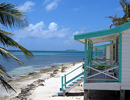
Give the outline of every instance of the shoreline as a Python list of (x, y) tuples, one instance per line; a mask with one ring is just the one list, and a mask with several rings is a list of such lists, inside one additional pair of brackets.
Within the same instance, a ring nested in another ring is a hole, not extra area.
[[(72, 63), (68, 63), (60, 65), (54, 66), (49, 67), (51, 68), (43, 69), (39, 70), (41, 71), (35, 72), (35, 71), (31, 73), (30, 73), (26, 76), (21, 76), (21, 78), (19, 79), (12, 80), (8, 83), (18, 92), (16, 93), (12, 92), (9, 94), (10, 93), (5, 93), (1, 95), (0, 96), (0, 100), (22, 100), (19, 98), (19, 94), (22, 93), (23, 90), (32, 84), (36, 83), (36, 85), (37, 85), (34, 89), (34, 87), (30, 90), (29, 91), (30, 94), (27, 95), (27, 99), (28, 98), (33, 95), (33, 91), (38, 87), (47, 87), (43, 85), (45, 84), (44, 83), (50, 79), (55, 78), (53, 77), (58, 78), (56, 77), (60, 78), (61, 74), (63, 74), (65, 72), (69, 73), (67, 72), (69, 71), (65, 71), (71, 68), (76, 64), (76, 65), (81, 63), (83, 62), (74, 62)], [(64, 65), (65, 69), (62, 73), (61, 70)], [(55, 73), (54, 70), (57, 70)], [(40, 85), (38, 84), (37, 83), (40, 83)], [(70, 69), (69, 72), (71, 71)], [(60, 80), (59, 82), (61, 83)], [(32, 100), (34, 99), (29, 99)]]

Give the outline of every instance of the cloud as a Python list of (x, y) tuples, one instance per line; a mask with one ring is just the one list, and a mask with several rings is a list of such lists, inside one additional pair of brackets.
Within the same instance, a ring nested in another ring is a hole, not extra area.
[(77, 31), (72, 34), (75, 35), (76, 35), (80, 33), (81, 32)]
[(50, 30), (57, 30), (58, 29), (58, 25), (54, 22), (50, 23), (50, 24), (48, 28)]
[(16, 37), (17, 39), (22, 38), (32, 37), (35, 38), (41, 38), (45, 39), (54, 38), (62, 38), (66, 36), (69, 32), (69, 28), (66, 28), (58, 29), (58, 24), (54, 22), (51, 22), (48, 27), (48, 29), (46, 30), (43, 29), (44, 27), (45, 26), (43, 21), (40, 22), (34, 25), (32, 24), (31, 24), (27, 27), (23, 29), (25, 30), (20, 30), (16, 32), (13, 33), (17, 33)]
[(123, 7), (119, 7), (114, 10), (120, 11), (124, 10), (121, 8)]
[(46, 0), (42, 3), (45, 4), (49, 2), (50, 2), (50, 0)]
[(35, 5), (35, 2), (27, 1), (22, 5), (18, 6), (18, 9), (23, 11), (27, 11), (26, 12), (28, 11), (31, 12), (32, 10), (32, 8), (31, 7)]
[[(46, 10), (48, 11), (56, 9), (58, 5), (58, 1), (60, 0), (53, 0), (53, 1), (48, 4), (47, 3)], [(44, 4), (50, 1), (51, 0), (47, 1), (49, 0), (45, 0)]]

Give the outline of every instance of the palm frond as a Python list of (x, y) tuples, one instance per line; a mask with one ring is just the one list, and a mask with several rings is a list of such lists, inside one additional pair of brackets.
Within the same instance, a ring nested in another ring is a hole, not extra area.
[(7, 90), (14, 90), (12, 91), (17, 92), (11, 87), (12, 86), (8, 84), (0, 74), (0, 80), (2, 85), (3, 85), (7, 92), (9, 91)]
[(11, 3), (3, 3), (1, 4), (0, 5), (0, 23), (6, 27), (12, 27), (10, 28), (15, 27), (16, 27), (20, 28), (28, 25), (26, 24), (28, 23), (26, 19), (26, 17), (24, 13), (25, 12), (22, 12), (16, 9), (15, 5)]
[(5, 34), (3, 30), (2, 34), (0, 30), (0, 42), (5, 46), (9, 46), (16, 47), (22, 50), (22, 51), (27, 58), (34, 56), (33, 55), (32, 53), (22, 46), (8, 36), (7, 37), (6, 32)]
[(9, 58), (13, 58), (15, 60), (20, 64), (23, 64), (23, 62), (21, 61), (10, 52), (7, 50), (1, 47), (0, 48), (0, 54), (7, 59)]
[(15, 35), (13, 33), (2, 30), (0, 30), (0, 33), (7, 35)]
[(0, 65), (0, 73), (7, 76), (8, 78), (12, 78), (6, 73), (6, 71), (2, 65)]

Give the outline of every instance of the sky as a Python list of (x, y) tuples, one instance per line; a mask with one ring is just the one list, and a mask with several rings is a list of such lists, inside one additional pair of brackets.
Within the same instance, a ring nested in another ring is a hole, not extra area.
[[(112, 22), (112, 20), (104, 17), (112, 15), (113, 16), (117, 14), (117, 16), (123, 16), (123, 11), (121, 6), (119, 2), (119, 0), (28, 0), (1, 0), (1, 2), (5, 2), (12, 3), (16, 4), (17, 8), (18, 9), (26, 13), (27, 18), (28, 22), (28, 26), (22, 29), (14, 29), (16, 28), (9, 29), (11, 28), (5, 29), (4, 27), (4, 30), (14, 33), (12, 37), (13, 39), (23, 46), (29, 50), (66, 50), (70, 49), (79, 50), (84, 50), (84, 46), (82, 43), (75, 41), (72, 37), (77, 34), (85, 33), (89, 32), (102, 30), (107, 29), (109, 29), (109, 27)], [(14, 49), (10, 47), (9, 47), (9, 49)]]

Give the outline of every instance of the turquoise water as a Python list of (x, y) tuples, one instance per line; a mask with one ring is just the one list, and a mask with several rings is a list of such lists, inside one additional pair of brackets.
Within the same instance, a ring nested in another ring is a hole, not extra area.
[(5, 59), (0, 55), (1, 66), (2, 64), (5, 68), (8, 74), (12, 76), (20, 75), (24, 75), (34, 71), (37, 71), (41, 69), (48, 68), (52, 66), (59, 65), (67, 63), (76, 62), (81, 62), (83, 59), (84, 55), (84, 51), (31, 51), (34, 55), (35, 56), (30, 59), (26, 59), (26, 58), (22, 52), (21, 51), (17, 51), (13, 50), (14, 51), (11, 51), (14, 55), (20, 59), (24, 64), (25, 65), (20, 65), (15, 61), (13, 59), (9, 59), (8, 61)]
[(12, 59), (8, 59), (8, 61), (5, 59), (0, 55), (1, 66), (2, 64), (5, 68), (8, 74), (12, 76), (23, 75), (27, 74), (31, 72), (38, 71), (41, 69), (43, 69), (48, 68), (52, 66), (65, 64), (67, 63), (78, 62), (82, 62), (84, 57), (84, 51), (31, 51), (34, 55), (35, 56), (30, 59), (26, 59), (26, 58), (22, 52), (17, 50), (12, 50), (11, 52), (17, 57), (25, 64), (23, 65), (19, 65), (16, 61)]

